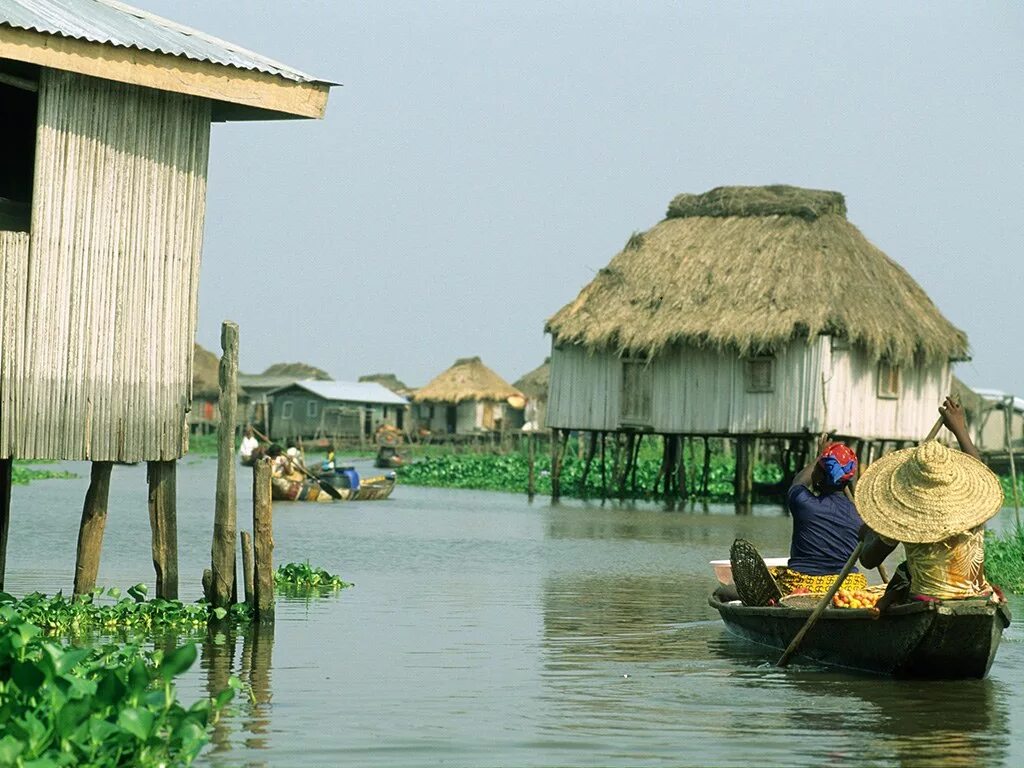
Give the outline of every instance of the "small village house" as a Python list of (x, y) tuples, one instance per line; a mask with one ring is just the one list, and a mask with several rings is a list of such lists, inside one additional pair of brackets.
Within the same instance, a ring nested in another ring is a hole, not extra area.
[(996, 471), (1004, 472), (1009, 470), (1013, 458), (1015, 472), (1018, 467), (1021, 455), (1024, 451), (1024, 399), (996, 389), (969, 387), (957, 378), (953, 376), (952, 390), (960, 399), (965, 412), (971, 437), (986, 463)]
[(418, 425), (435, 435), (465, 435), (501, 433), (521, 429), (523, 422), (524, 395), (483, 363), (478, 356), (459, 359), (450, 367), (417, 391), (413, 397), (415, 405), (414, 417)]
[(550, 357), (546, 357), (543, 364), (529, 372), (513, 383), (514, 387), (523, 393), (527, 400), (524, 410), (524, 421), (523, 430), (528, 431), (540, 431), (546, 429), (546, 418), (549, 382), (550, 378)]
[(331, 84), (229, 43), (111, 0), (19, 0), (0, 4), (0, 97), (4, 106), (5, 150), (0, 185), (0, 498), (0, 587), (4, 566), (12, 458), (92, 460), (92, 483), (83, 513), (74, 591), (88, 591), (95, 583), (111, 468), (115, 462), (149, 462), (150, 504), (158, 596), (177, 595), (176, 528), (174, 502), (175, 463), (187, 449), (200, 256), (202, 245), (211, 125), (216, 122), (323, 117)]
[(324, 438), (347, 437), (368, 439), (384, 424), (402, 430), (407, 419), (408, 401), (376, 382), (323, 381), (310, 379), (295, 382), (267, 394), (271, 407), (270, 437), (279, 441), (291, 438)]
[(748, 495), (752, 462), (746, 454), (753, 436), (804, 438), (826, 431), (863, 447), (923, 439), (936, 417), (936, 408), (950, 388), (951, 362), (967, 358), (967, 339), (940, 312), (909, 274), (870, 242), (847, 220), (845, 201), (840, 193), (779, 186), (718, 188), (701, 195), (679, 195), (670, 203), (665, 219), (647, 231), (632, 235), (621, 252), (573, 299), (547, 321), (552, 347), (547, 424), (557, 430), (610, 434), (737, 437), (737, 497)]
[(287, 387), (299, 381), (310, 380), (331, 381), (333, 377), (325, 371), (310, 364), (298, 362), (299, 363), (276, 363), (270, 366), (261, 374), (239, 374), (238, 381), (240, 389), (244, 389), (246, 396), (245, 408), (240, 410), (244, 421), (253, 426), (263, 435), (270, 435), (273, 418), (270, 393)]

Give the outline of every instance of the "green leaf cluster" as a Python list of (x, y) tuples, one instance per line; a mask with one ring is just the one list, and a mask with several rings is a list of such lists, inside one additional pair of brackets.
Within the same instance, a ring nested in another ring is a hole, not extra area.
[(190, 765), (208, 740), (210, 728), (241, 684), (235, 680), (215, 698), (200, 700), (187, 709), (178, 701), (173, 680), (194, 664), (197, 653), (195, 644), (187, 644), (167, 653), (142, 651), (137, 645), (105, 645), (93, 648), (76, 648), (47, 640), (42, 629), (21, 616), (14, 606), (5, 603), (0, 609), (0, 765), (21, 768), (50, 768), (83, 765), (105, 768), (124, 765), (148, 768)]
[(1002, 534), (987, 532), (985, 542), (985, 573), (988, 581), (1006, 590), (1020, 594), (1024, 592), (1024, 526)]
[(52, 479), (65, 479), (77, 477), (74, 473), (64, 471), (52, 470), (45, 470), (32, 467), (23, 466), (16, 463), (12, 469), (12, 483), (21, 485), (28, 484), (31, 480)]
[(326, 592), (339, 590), (353, 585), (342, 580), (340, 576), (334, 575), (323, 569), (313, 567), (307, 562), (301, 563), (291, 562), (280, 566), (275, 573), (275, 585), (279, 590), (296, 594)]

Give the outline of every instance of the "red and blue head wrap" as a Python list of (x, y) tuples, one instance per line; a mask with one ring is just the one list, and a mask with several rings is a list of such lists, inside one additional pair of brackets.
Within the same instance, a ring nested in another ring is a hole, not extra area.
[(849, 447), (842, 443), (835, 443), (826, 448), (818, 459), (818, 464), (824, 472), (826, 482), (833, 487), (841, 488), (853, 478), (857, 469), (857, 456)]

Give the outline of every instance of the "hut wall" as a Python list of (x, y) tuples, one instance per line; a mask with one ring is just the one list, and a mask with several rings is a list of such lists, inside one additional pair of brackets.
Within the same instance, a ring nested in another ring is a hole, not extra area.
[(17, 389), (13, 384), (19, 365), (19, 345), (23, 331), (23, 324), (19, 319), (27, 287), (29, 240), (29, 234), (22, 232), (0, 231), (0, 324), (0, 405), (0, 458), (7, 458), (13, 455), (14, 429), (15, 420), (10, 416), (15, 413)]
[(825, 349), (825, 373), (828, 403), (828, 429), (842, 435), (857, 436), (865, 439), (922, 440), (937, 419), (937, 407), (950, 390), (951, 372), (949, 364), (900, 366), (898, 394), (895, 398), (879, 397), (879, 383), (880, 365), (865, 351), (858, 348)]
[(17, 309), (13, 327), (17, 360), (11, 364), (7, 343), (4, 351), (2, 392), (15, 398), (13, 410), (4, 409), (4, 451), (21, 457), (127, 461), (175, 459), (187, 449), (186, 411), (189, 407), (199, 265), (203, 231), (211, 104), (201, 99), (45, 69), (40, 79), (33, 205), (24, 303)]
[(552, 354), (546, 426), (551, 427), (612, 431), (619, 428), (619, 402), (621, 383), (621, 358), (611, 353), (589, 353), (579, 346), (553, 347)]

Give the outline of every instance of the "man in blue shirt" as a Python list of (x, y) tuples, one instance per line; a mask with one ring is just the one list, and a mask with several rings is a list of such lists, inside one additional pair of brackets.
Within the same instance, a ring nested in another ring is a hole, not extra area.
[[(857, 545), (862, 521), (853, 502), (843, 491), (856, 474), (857, 457), (849, 447), (841, 443), (834, 443), (826, 446), (814, 462), (796, 475), (787, 495), (787, 508), (793, 519), (793, 530), (788, 567), (773, 569), (773, 574), (783, 594), (803, 589), (816, 594), (827, 591)], [(850, 590), (862, 589), (867, 585), (864, 575), (853, 571), (844, 582), (843, 588)]]

